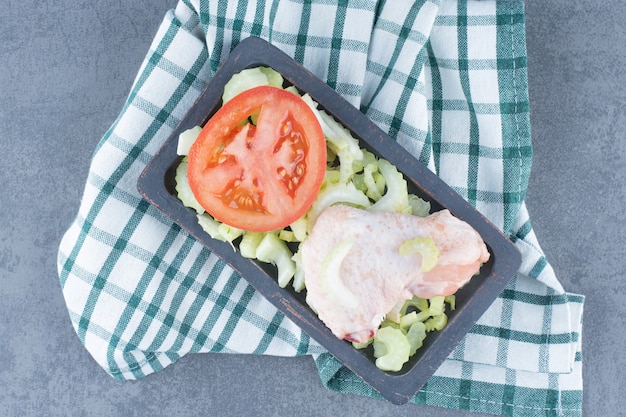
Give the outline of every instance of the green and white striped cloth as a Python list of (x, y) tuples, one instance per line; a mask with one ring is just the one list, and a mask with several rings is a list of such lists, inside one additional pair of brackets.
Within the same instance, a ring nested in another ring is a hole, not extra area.
[(416, 403), (506, 415), (581, 415), (582, 402), (581, 320), (584, 297), (565, 292), (542, 252), (534, 234), (524, 202), (531, 163), (531, 142), (523, 1), (402, 0), (227, 1), (181, 0), (175, 9), (167, 12), (136, 78), (124, 108), (95, 150), (78, 215), (62, 239), (57, 262), (61, 286), (78, 337), (100, 366), (117, 379), (136, 379), (166, 367), (188, 353), (229, 352), (292, 356), (313, 354), (323, 384), (331, 390), (370, 396), (378, 395), (339, 363), (212, 254), (144, 200), (136, 192), (137, 177), (193, 103), (231, 49), (244, 37), (255, 36), (267, 39), (315, 73), (427, 165), (506, 233), (523, 253), (523, 263), (518, 275), (412, 401)]

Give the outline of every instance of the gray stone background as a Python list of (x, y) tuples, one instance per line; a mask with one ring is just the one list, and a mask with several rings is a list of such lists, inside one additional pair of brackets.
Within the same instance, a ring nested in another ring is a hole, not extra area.
[[(60, 237), (76, 214), (92, 150), (119, 112), (134, 77), (166, 10), (174, 6), (177, 0), (140, 0), (121, 2), (4, 0), (0, 9), (0, 170), (3, 181), (0, 191), (0, 416), (158, 416), (251, 415), (456, 416), (477, 414), (413, 405), (398, 407), (380, 400), (330, 393), (321, 386), (312, 359), (210, 354), (189, 356), (157, 374), (135, 382), (119, 382), (106, 375), (83, 348), (70, 325), (57, 278), (55, 259)], [(626, 386), (624, 348), (626, 234), (623, 230), (626, 195), (626, 40), (625, 31), (626, 3), (621, 0), (527, 0), (527, 37), (534, 161), (527, 202), (538, 238), (566, 290), (587, 296), (584, 320), (584, 411), (588, 416), (626, 416), (619, 393)]]

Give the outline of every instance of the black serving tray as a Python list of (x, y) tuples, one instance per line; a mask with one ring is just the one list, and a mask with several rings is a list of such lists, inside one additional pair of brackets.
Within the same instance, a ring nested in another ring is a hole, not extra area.
[[(280, 50), (260, 38), (250, 37), (239, 43), (213, 77), (207, 87), (162, 147), (150, 161), (138, 179), (138, 189), (141, 195), (234, 269), (268, 300), (352, 371), (393, 404), (403, 404), (410, 400), (427, 381), (485, 311), (498, 296), (517, 271), (521, 262), (521, 255), (514, 245), (493, 225), (465, 200), (354, 107), (323, 82)], [(362, 147), (394, 164), (404, 175), (408, 183), (409, 191), (430, 202), (432, 212), (447, 208), (455, 216), (469, 223), (480, 233), (491, 254), (490, 260), (471, 281), (456, 293), (456, 310), (450, 312), (447, 325), (443, 330), (429, 333), (422, 348), (410, 360), (400, 372), (386, 372), (376, 368), (371, 349), (357, 350), (351, 344), (334, 336), (305, 302), (305, 290), (298, 294), (290, 287), (280, 288), (275, 279), (276, 271), (273, 266), (244, 258), (227, 243), (212, 239), (198, 224), (195, 212), (185, 206), (176, 198), (174, 188), (174, 173), (180, 159), (176, 152), (178, 137), (181, 132), (194, 126), (204, 124), (220, 106), (224, 86), (232, 75), (246, 68), (267, 65), (282, 74), (286, 82), (307, 93), (327, 112), (351, 131)]]

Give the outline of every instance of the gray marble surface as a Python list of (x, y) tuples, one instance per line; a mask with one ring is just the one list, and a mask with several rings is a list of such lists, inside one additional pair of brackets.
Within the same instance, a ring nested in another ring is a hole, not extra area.
[[(312, 359), (210, 354), (189, 356), (153, 376), (134, 382), (118, 382), (105, 374), (82, 347), (70, 324), (57, 277), (55, 259), (60, 237), (77, 211), (91, 153), (120, 110), (143, 57), (167, 8), (175, 6), (175, 0), (119, 2), (5, 0), (0, 7), (0, 167), (4, 184), (0, 189), (0, 416), (155, 416), (254, 415), (455, 416), (480, 414), (413, 405), (398, 407), (379, 400), (328, 392), (321, 386)], [(584, 410), (588, 416), (626, 415), (619, 395), (626, 384), (623, 353), (626, 280), (626, 235), (622, 230), (626, 193), (626, 39), (623, 19), (626, 14), (624, 1), (527, 0), (527, 35), (534, 159), (527, 203), (540, 242), (566, 290), (586, 295), (584, 338)]]

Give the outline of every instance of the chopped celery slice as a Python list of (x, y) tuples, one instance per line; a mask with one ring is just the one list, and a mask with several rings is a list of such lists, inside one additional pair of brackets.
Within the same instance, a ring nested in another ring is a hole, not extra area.
[(410, 346), (410, 350), (409, 355), (411, 356), (415, 354), (418, 349), (422, 346), (427, 334), (426, 327), (424, 323), (420, 321), (417, 321), (411, 325), (408, 330), (406, 336)]
[(185, 157), (178, 166), (175, 175), (175, 188), (178, 198), (184, 206), (194, 209), (197, 213), (201, 214), (205, 212), (205, 210), (196, 199), (189, 185), (187, 173), (188, 165), (186, 158)]
[(381, 323), (379, 326), (380, 328), (385, 327), (391, 327), (399, 329), (400, 328), (399, 321), (398, 322), (385, 318)]
[(400, 322), (401, 316), (405, 304), (404, 300), (396, 303), (392, 309), (386, 314), (385, 319), (388, 320), (398, 323)]
[(408, 340), (402, 330), (391, 327), (382, 327), (376, 333), (373, 344), (374, 348), (374, 355), (376, 358), (376, 366), (380, 369), (386, 371), (400, 371), (402, 367), (409, 359), (410, 345)]
[(361, 149), (362, 153), (362, 158), (356, 159), (352, 162), (352, 168), (355, 172), (359, 172), (363, 170), (366, 165), (372, 164), (376, 167), (377, 160), (376, 156), (372, 153), (364, 149)]
[(408, 199), (409, 197), (409, 204), (411, 208), (411, 214), (421, 217), (427, 217), (430, 213), (431, 206), (430, 203), (424, 200), (413, 194), (409, 194)]
[(401, 310), (401, 314), (406, 314), (407, 309), (410, 307), (414, 307), (420, 311), (427, 311), (429, 308), (429, 304), (427, 299), (422, 298), (415, 296), (414, 297), (406, 301), (405, 301), (403, 309)]
[(293, 277), (296, 271), (295, 263), (292, 259), (293, 254), (291, 252), (284, 241), (280, 240), (274, 233), (267, 233), (259, 244), (256, 250), (256, 256), (259, 261), (273, 264), (277, 267), (278, 273), (277, 281), (280, 287), (284, 288), (290, 281)]
[(242, 230), (229, 226), (214, 219), (212, 216), (205, 212), (197, 215), (198, 222), (201, 227), (205, 231), (214, 239), (231, 243), (237, 238), (243, 234)]
[(295, 236), (294, 232), (290, 230), (283, 229), (279, 231), (278, 238), (286, 242), (294, 242), (298, 241)]
[(367, 209), (373, 211), (400, 212), (410, 213), (411, 209), (409, 204), (407, 183), (403, 176), (394, 165), (384, 159), (378, 159), (378, 169), (384, 178), (386, 186), (386, 192), (377, 202)]
[(447, 319), (448, 319), (446, 314), (439, 314), (441, 315), (434, 316), (429, 319), (425, 322), (424, 323), (427, 331), (429, 332), (435, 330), (442, 330), (445, 326), (447, 323)]
[(454, 294), (446, 296), (445, 297), (445, 302), (449, 304), (451, 312), (452, 310), (453, 312), (456, 308), (456, 298)]
[(346, 287), (341, 279), (340, 269), (342, 261), (347, 255), (356, 241), (355, 237), (349, 237), (335, 244), (333, 248), (322, 261), (319, 280), (328, 288), (328, 294), (338, 303), (350, 308), (357, 308), (359, 304), (357, 299), (351, 291)]
[(295, 291), (298, 292), (302, 291), (305, 287), (305, 283), (304, 270), (302, 263), (302, 256), (301, 251), (298, 250), (292, 257), (295, 265), (295, 271), (293, 279), (292, 285)]
[(328, 146), (327, 147), (327, 166), (329, 163), (332, 164), (336, 161), (337, 157), (337, 156), (332, 149)]
[(177, 154), (181, 156), (187, 156), (191, 147), (195, 141), (202, 129), (200, 126), (195, 126), (182, 132), (179, 136), (177, 147)]
[(356, 342), (352, 342), (353, 347), (357, 349), (363, 349), (372, 344), (373, 340), (373, 338), (365, 342), (361, 343)]
[(417, 320), (421, 322), (424, 322), (430, 318), (431, 316), (430, 312), (427, 310), (423, 310), (425, 311), (419, 311), (421, 312), (417, 313)]
[(330, 183), (335, 184), (340, 182), (340, 174), (339, 170), (331, 168), (327, 168), (325, 172), (325, 174), (324, 179), (322, 184), (322, 188), (326, 186), (326, 185)]
[(439, 250), (435, 244), (433, 239), (428, 237), (415, 237), (417, 238), (409, 239), (402, 243), (399, 249), (399, 254), (405, 256), (415, 253), (419, 253), (421, 255), (422, 261), (421, 267), (423, 272), (427, 272), (433, 269), (437, 265), (439, 256)]
[(339, 203), (344, 203), (359, 207), (368, 207), (371, 203), (369, 199), (362, 191), (358, 190), (352, 182), (346, 184), (340, 183), (328, 185), (319, 192), (317, 197), (307, 215), (308, 221), (308, 227), (309, 231), (313, 226), (317, 218), (322, 211), (334, 204)]
[(224, 92), (222, 98), (224, 104), (240, 93), (244, 91), (255, 87), (269, 85), (282, 88), (283, 80), (282, 76), (273, 69), (265, 67), (255, 67), (242, 70), (242, 71), (232, 76), (224, 88)]
[(326, 138), (328, 147), (339, 157), (340, 163), (339, 169), (340, 171), (340, 182), (345, 183), (349, 182), (352, 177), (355, 173), (353, 165), (355, 161), (359, 161), (363, 159), (364, 153), (360, 147), (358, 142), (345, 127), (337, 122), (334, 118), (324, 111), (317, 108), (318, 104), (307, 94), (302, 97), (305, 102), (313, 111), (317, 117)]
[(300, 95), (300, 93), (297, 89), (297, 88), (293, 86), (289, 86), (285, 88), (285, 91), (287, 91), (297, 95)]
[(353, 176), (352, 181), (352, 182), (358, 190), (362, 192), (367, 195), (367, 191), (368, 191), (367, 185), (365, 181), (365, 177), (364, 173), (358, 173)]
[(261, 240), (265, 237), (265, 233), (261, 232), (246, 232), (243, 236), (241, 241), (239, 245), (239, 250), (242, 256), (248, 258), (254, 259), (257, 257), (256, 252)]
[(218, 232), (224, 239), (224, 240), (232, 243), (234, 240), (243, 235), (244, 231), (240, 229), (233, 227), (223, 223), (220, 223), (218, 227)]
[(433, 316), (437, 316), (443, 314), (445, 310), (445, 306), (444, 302), (445, 298), (444, 296), (438, 296), (431, 298), (429, 301), (429, 310), (428, 310), (432, 317)]
[(222, 224), (207, 213), (197, 215), (199, 225), (201, 226), (204, 231), (208, 233), (211, 237), (217, 240), (226, 241), (219, 231), (219, 225)]
[(413, 311), (401, 317), (399, 321), (399, 326), (402, 328), (408, 328), (413, 324), (418, 321), (419, 321), (419, 317), (417, 311)]
[[(366, 195), (370, 198), (375, 201), (379, 201), (382, 197), (382, 193), (384, 189), (384, 177), (380, 175), (376, 175), (378, 170), (377, 164), (373, 163), (365, 165), (363, 172), (363, 178), (366, 188)], [(382, 178), (383, 187), (382, 190), (379, 186), (380, 181), (377, 182), (377, 178)]]
[(302, 242), (306, 239), (307, 235), (307, 216), (302, 216), (302, 217), (293, 222), (290, 226), (291, 230), (293, 233), (295, 238), (297, 242)]
[(261, 73), (263, 73), (266, 77), (269, 85), (277, 87), (282, 87), (284, 79), (280, 73), (270, 67), (258, 67)]

